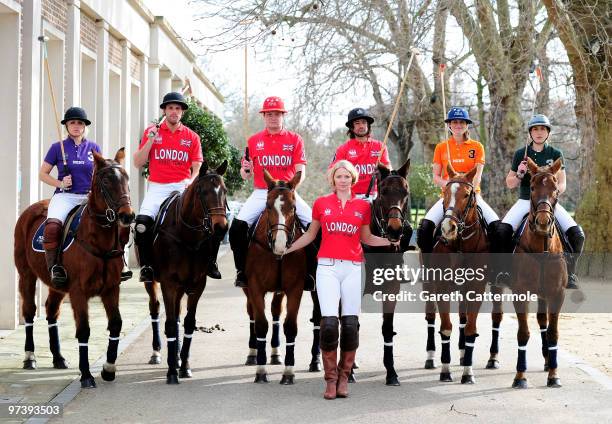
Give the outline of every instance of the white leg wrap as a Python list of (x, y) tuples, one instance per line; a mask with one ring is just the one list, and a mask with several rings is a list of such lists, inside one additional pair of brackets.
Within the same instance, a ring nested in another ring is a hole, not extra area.
[(249, 351), (249, 356), (256, 356), (257, 353), (257, 349), (254, 348), (250, 348)]
[(450, 372), (450, 364), (442, 364), (441, 372), (447, 373)]
[(279, 349), (276, 347), (275, 347), (271, 349), (271, 354), (274, 355), (279, 355)]
[(463, 376), (464, 375), (474, 375), (473, 372), (472, 366), (464, 366)]
[(285, 368), (283, 374), (284, 375), (289, 375), (293, 376), (294, 374), (293, 366), (285, 366)]
[(435, 359), (435, 351), (431, 350), (429, 351), (427, 351), (427, 359)]
[(265, 365), (259, 365), (258, 364), (256, 373), (259, 374), (266, 374), (266, 369)]
[(35, 353), (32, 351), (25, 351), (25, 355), (24, 360), (28, 360), (35, 361), (36, 359)]
[(116, 364), (111, 364), (107, 362), (105, 362), (103, 366), (103, 369), (107, 372), (116, 373)]
[(161, 357), (161, 353), (160, 351), (156, 351), (154, 350), (152, 354), (153, 357)]
[(465, 355), (465, 349), (459, 349), (460, 358), (463, 358)]

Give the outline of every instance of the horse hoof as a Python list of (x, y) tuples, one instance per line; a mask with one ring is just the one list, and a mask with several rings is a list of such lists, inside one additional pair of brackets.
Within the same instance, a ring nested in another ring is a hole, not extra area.
[(436, 367), (436, 366), (433, 359), (427, 359), (425, 363), (424, 369), (435, 369)]
[(528, 388), (527, 379), (525, 378), (519, 379), (515, 378), (512, 385), (512, 388), (519, 389), (526, 389)]
[(548, 378), (547, 381), (547, 387), (554, 388), (558, 388), (562, 387), (560, 379), (561, 378), (555, 377), (551, 378)]
[(461, 382), (461, 384), (475, 384), (475, 379), (473, 375), (462, 375)]
[(357, 381), (355, 377), (355, 374), (352, 372), (351, 372), (348, 377), (348, 383), (356, 383)]
[(355, 360), (353, 364), (352, 369), (358, 369), (360, 368), (358, 362)]
[(103, 368), (101, 372), (101, 376), (104, 381), (109, 381), (107, 382), (113, 381), (115, 380), (116, 374), (115, 372), (111, 372), (107, 371)]
[(254, 382), (255, 383), (261, 384), (264, 383), (268, 383), (268, 380), (266, 372), (261, 374), (256, 374), (256, 376)]
[(81, 388), (96, 388), (96, 386), (95, 379), (92, 377), (81, 378)]
[(294, 375), (282, 375), (280, 382), (281, 385), (294, 385)]
[(167, 375), (167, 384), (173, 385), (180, 384), (179, 380), (178, 375), (174, 374), (169, 374), (171, 375)]
[(399, 386), (401, 385), (397, 375), (395, 374), (391, 374), (393, 375), (388, 375), (386, 378), (386, 383), (384, 383), (388, 386)]
[(309, 372), (320, 372), (322, 369), (320, 360), (317, 358), (313, 358), (309, 366)]
[(151, 356), (149, 361), (148, 364), (155, 365), (157, 365), (161, 364), (161, 355), (155, 355), (155, 354)]
[(281, 355), (271, 355), (270, 361), (270, 365), (281, 365), (280, 356)]
[(30, 370), (34, 370), (37, 368), (37, 364), (36, 360), (24, 360), (23, 363), (23, 369)]
[(500, 365), (498, 360), (494, 359), (489, 359), (486, 366), (486, 369), (499, 369)]
[(62, 357), (53, 360), (53, 365), (54, 369), (68, 369), (68, 364), (66, 360)]
[(253, 366), (257, 364), (256, 359), (256, 355), (248, 355), (246, 360), (245, 365), (249, 366)]
[(453, 380), (450, 372), (441, 372), (440, 375), (440, 381), (443, 382), (452, 382)]
[(464, 358), (460, 358), (459, 363), (460, 366), (464, 366)]
[(179, 373), (179, 377), (182, 378), (192, 378), (192, 372), (190, 368), (182, 368), (181, 366)]

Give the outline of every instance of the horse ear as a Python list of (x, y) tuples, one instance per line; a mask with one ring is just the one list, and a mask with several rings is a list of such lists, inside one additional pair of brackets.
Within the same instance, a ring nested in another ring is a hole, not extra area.
[(389, 174), (390, 172), (389, 168), (384, 165), (380, 163), (378, 163), (377, 166), (378, 180), (379, 182), (386, 178)]
[(264, 175), (264, 180), (266, 183), (268, 187), (268, 191), (269, 190), (273, 189), (276, 185), (276, 180), (274, 180), (267, 170), (264, 167), (263, 171)]
[(96, 168), (100, 168), (105, 166), (106, 164), (106, 162), (103, 156), (96, 151), (94, 150), (92, 150), (92, 152), (94, 159), (96, 167)]
[(527, 161), (527, 163), (529, 172), (531, 175), (535, 175), (538, 171), (538, 167), (536, 163), (530, 158), (528, 156)]
[(115, 158), (114, 156), (114, 161), (118, 162), (120, 165), (124, 166), (125, 164), (125, 147), (121, 147), (116, 153)]
[(399, 175), (405, 179), (407, 178), (409, 167), (410, 169), (410, 163), (411, 163), (410, 159), (407, 159), (403, 166), (397, 171), (398, 175)]
[(227, 170), (228, 162), (226, 159), (216, 170), (215, 172), (219, 175), (223, 176)]
[(553, 164), (550, 169), (550, 171), (553, 175), (557, 173), (561, 168), (562, 162), (561, 163), (561, 158), (558, 158)]
[(199, 176), (202, 176), (206, 174), (208, 170), (208, 164), (206, 160), (207, 159), (203, 159), (203, 161), (200, 168), (199, 172)]
[(456, 173), (451, 166), (449, 162), (447, 165), (447, 173), (449, 177), (449, 179), (451, 179), (455, 178), (456, 174)]
[(477, 172), (477, 168), (476, 166), (470, 170), (465, 176), (465, 177), (468, 181), (472, 182)]
[(301, 179), (302, 173), (302, 171), (297, 171), (299, 172), (296, 172), (293, 178), (288, 182), (288, 187), (289, 185), (290, 189), (294, 189), (299, 183)]

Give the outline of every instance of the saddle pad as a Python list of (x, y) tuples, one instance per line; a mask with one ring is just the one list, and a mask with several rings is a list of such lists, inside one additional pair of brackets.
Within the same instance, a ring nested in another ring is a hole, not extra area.
[[(81, 217), (86, 206), (86, 202), (81, 205), (77, 206), (70, 211), (66, 218), (63, 230), (62, 243), (62, 251), (66, 251), (70, 247), (76, 236)], [(44, 236), (44, 231), (46, 220), (41, 223), (41, 224), (36, 231), (32, 240), (32, 249), (37, 252), (44, 252), (43, 242)]]

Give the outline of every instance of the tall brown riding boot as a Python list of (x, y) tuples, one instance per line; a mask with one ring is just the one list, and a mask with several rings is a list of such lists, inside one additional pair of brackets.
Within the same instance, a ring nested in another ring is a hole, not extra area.
[(356, 350), (351, 351), (341, 351), (341, 356), (340, 361), (338, 365), (338, 380), (336, 393), (337, 397), (342, 398), (348, 397), (348, 380), (355, 360)]
[(325, 399), (331, 400), (336, 398), (336, 387), (338, 379), (337, 356), (337, 349), (332, 351), (321, 351), (324, 370), (324, 377), (327, 384), (324, 394)]
[(57, 219), (51, 218), (47, 220), (44, 231), (43, 248), (44, 246), (46, 263), (51, 275), (51, 281), (54, 287), (58, 289), (65, 289), (68, 281), (67, 273), (59, 261), (59, 257), (61, 253), (61, 239), (63, 223)]

